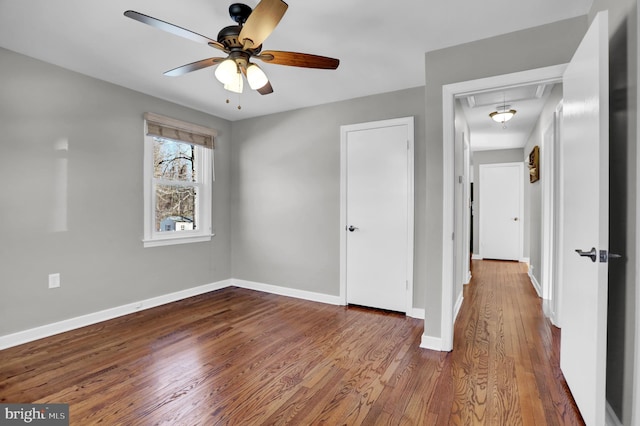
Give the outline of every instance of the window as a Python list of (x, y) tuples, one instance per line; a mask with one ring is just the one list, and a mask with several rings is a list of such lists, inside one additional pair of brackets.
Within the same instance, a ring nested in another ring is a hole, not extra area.
[(195, 242), (210, 241), (212, 234), (212, 222), (211, 218), (213, 169), (213, 141), (215, 130), (146, 112), (145, 118), (144, 167), (144, 192), (145, 196), (144, 209), (144, 246), (149, 247)]

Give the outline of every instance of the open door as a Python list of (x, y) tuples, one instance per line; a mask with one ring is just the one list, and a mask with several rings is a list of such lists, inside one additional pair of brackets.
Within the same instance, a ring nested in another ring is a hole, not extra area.
[(609, 111), (608, 80), (608, 12), (600, 12), (594, 20), (566, 70), (563, 79), (564, 90), (561, 181), (563, 195), (562, 206), (561, 261), (562, 305), (561, 368), (576, 402), (587, 425), (605, 425), (606, 342), (607, 338), (608, 212), (609, 199), (608, 180)]

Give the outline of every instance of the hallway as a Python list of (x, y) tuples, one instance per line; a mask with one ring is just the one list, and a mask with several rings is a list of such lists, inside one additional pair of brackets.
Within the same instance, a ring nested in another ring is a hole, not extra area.
[(451, 354), (453, 385), (453, 403), (451, 409), (449, 424), (472, 424), (513, 425), (519, 424), (574, 425), (583, 424), (559, 367), (560, 331), (549, 322), (542, 313), (541, 300), (536, 294), (528, 278), (525, 265), (521, 263), (485, 260), (473, 262), (473, 279), (465, 289), (464, 301), (455, 326), (454, 350)]

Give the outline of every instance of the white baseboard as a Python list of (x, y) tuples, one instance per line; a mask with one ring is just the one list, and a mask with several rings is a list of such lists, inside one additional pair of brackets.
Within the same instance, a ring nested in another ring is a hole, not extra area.
[(608, 401), (606, 403), (606, 410), (605, 425), (608, 426), (623, 426), (622, 422), (619, 419), (610, 405)]
[(522, 257), (519, 261), (519, 262), (524, 263), (526, 263), (528, 266), (530, 263), (530, 258), (526, 257)]
[(407, 316), (414, 318), (425, 320), (425, 309), (418, 308), (414, 308), (409, 312), (408, 311)]
[(312, 292), (290, 288), (244, 280), (236, 279), (231, 279), (232, 285), (242, 288), (259, 291), (306, 300), (335, 305), (344, 305), (344, 303), (339, 296), (335, 296), (319, 293)]
[(468, 273), (468, 274), (466, 282), (462, 284), (466, 285), (470, 283), (472, 278), (472, 274), (470, 270)]
[(483, 260), (483, 257), (479, 254), (473, 253), (472, 256), (472, 260)]
[(533, 286), (538, 296), (538, 297), (542, 297), (541, 294), (541, 286), (538, 282), (534, 275), (529, 270), (528, 275)]
[(436, 337), (430, 336), (423, 334), (421, 338), (421, 342), (420, 347), (426, 349), (438, 351), (443, 351), (442, 346), (442, 339)]
[[(322, 303), (334, 305), (345, 305), (340, 297), (284, 287), (232, 278), (225, 280), (143, 300), (100, 311), (26, 330), (6, 335), (0, 336), (0, 350), (23, 344), (54, 335), (112, 319), (139, 311), (159, 306), (202, 294), (232, 286)], [(425, 310), (414, 307), (407, 315), (414, 318), (425, 319)]]
[(43, 338), (115, 318), (143, 310), (170, 303), (227, 287), (231, 285), (231, 280), (224, 280), (214, 283), (200, 286), (127, 304), (80, 316), (11, 334), (0, 336), (0, 350), (26, 343)]
[(460, 291), (456, 303), (454, 307), (454, 314), (453, 318), (455, 323), (455, 319), (456, 320), (463, 302), (463, 291)]

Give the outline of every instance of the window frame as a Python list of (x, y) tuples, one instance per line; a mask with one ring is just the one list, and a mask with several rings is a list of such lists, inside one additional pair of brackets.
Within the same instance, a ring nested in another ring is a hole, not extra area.
[[(213, 188), (213, 150), (200, 144), (182, 140), (158, 136), (148, 135), (147, 119), (157, 120), (165, 117), (146, 113), (144, 123), (144, 163), (143, 167), (144, 191), (144, 229), (143, 244), (144, 248), (210, 241), (214, 235), (213, 230), (212, 194)], [(196, 187), (196, 195), (194, 216), (197, 226), (196, 230), (173, 231), (169, 232), (155, 230), (155, 224), (156, 186), (165, 184)], [(155, 137), (187, 144), (195, 146), (196, 182), (183, 182), (171, 180), (165, 180), (154, 177), (154, 159), (153, 154)], [(176, 123), (182, 124), (187, 129), (192, 129), (194, 125), (167, 118), (175, 127)], [(213, 129), (207, 129), (212, 136), (216, 134)]]

